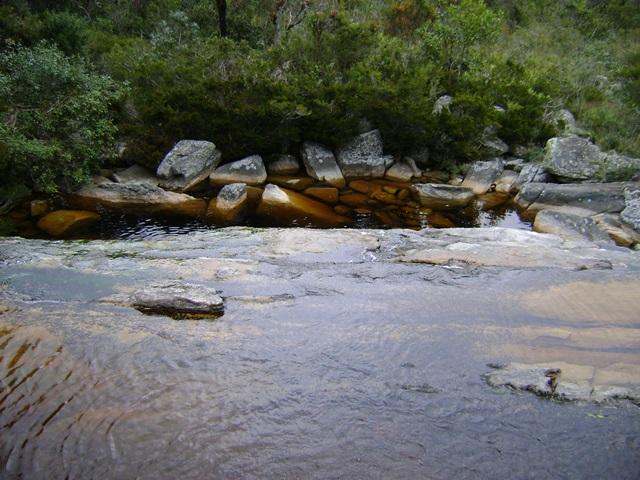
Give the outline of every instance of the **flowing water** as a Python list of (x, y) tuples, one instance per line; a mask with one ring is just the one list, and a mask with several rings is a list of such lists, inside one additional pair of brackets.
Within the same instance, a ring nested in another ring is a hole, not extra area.
[[(640, 475), (640, 408), (632, 404), (557, 403), (530, 394), (489, 388), (483, 380), (487, 362), (554, 361), (590, 366), (597, 374), (620, 364), (637, 373), (640, 362), (638, 271), (571, 271), (555, 269), (506, 269), (389, 263), (375, 247), (363, 254), (346, 243), (328, 255), (316, 248), (287, 251), (282, 243), (251, 233), (220, 233), (216, 235), (162, 236), (155, 241), (79, 242), (14, 241), (1, 243), (0, 338), (0, 477), (8, 479), (165, 479), (242, 478), (395, 479), (418, 478), (441, 479), (529, 478), (634, 479)], [(221, 289), (226, 300), (226, 315), (214, 321), (176, 321), (162, 316), (148, 316), (103, 299), (162, 278), (181, 278)], [(565, 307), (573, 302), (587, 304), (586, 310)], [(600, 303), (592, 299), (613, 284)]]

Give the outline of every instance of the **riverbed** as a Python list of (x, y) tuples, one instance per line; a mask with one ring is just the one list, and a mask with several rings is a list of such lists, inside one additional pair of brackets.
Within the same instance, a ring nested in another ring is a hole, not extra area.
[[(492, 478), (637, 478), (640, 468), (640, 408), (630, 400), (560, 401), (506, 388), (491, 388), (484, 379), (492, 364), (542, 365), (561, 368), (569, 380), (587, 386), (640, 386), (640, 257), (629, 249), (603, 248), (531, 232), (497, 229), (441, 231), (268, 229), (241, 227), (177, 235), (163, 232), (143, 240), (67, 241), (0, 239), (0, 455), (3, 478), (244, 478), (385, 478), (475, 479)], [(215, 287), (225, 299), (225, 314), (218, 319), (194, 321), (142, 314), (120, 300), (143, 286), (168, 278)]]

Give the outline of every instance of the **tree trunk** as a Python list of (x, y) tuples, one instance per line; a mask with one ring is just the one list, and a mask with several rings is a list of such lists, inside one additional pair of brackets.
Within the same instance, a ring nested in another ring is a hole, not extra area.
[(227, 17), (227, 4), (226, 0), (216, 0), (216, 4), (218, 13), (219, 26), (220, 34), (223, 38), (228, 36)]

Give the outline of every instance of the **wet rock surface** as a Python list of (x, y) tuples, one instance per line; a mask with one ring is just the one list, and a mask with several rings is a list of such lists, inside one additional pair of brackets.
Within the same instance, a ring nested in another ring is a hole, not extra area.
[(132, 306), (144, 313), (165, 315), (175, 318), (204, 318), (220, 316), (224, 310), (224, 302), (216, 290), (202, 285), (173, 281), (151, 284), (131, 296), (130, 301)]
[(451, 209), (463, 207), (469, 204), (474, 199), (474, 194), (472, 190), (468, 188), (460, 186), (454, 186), (438, 184), (415, 184), (412, 188), (418, 199), (421, 205), (436, 209)]
[[(385, 478), (551, 478), (560, 471), (573, 478), (624, 478), (640, 468), (635, 449), (640, 423), (639, 408), (619, 393), (598, 404), (595, 393), (629, 390), (640, 383), (638, 369), (640, 352), (638, 254), (629, 250), (605, 250), (590, 242), (566, 242), (552, 235), (459, 229), (442, 231), (265, 229), (236, 227), (177, 236), (170, 234), (138, 241), (53, 241), (0, 238), (0, 379), (10, 387), (3, 391), (0, 452), (7, 478), (87, 478), (127, 478), (132, 471), (151, 479), (179, 475), (182, 479), (218, 478), (362, 478), (384, 474)], [(225, 314), (214, 321), (178, 321), (163, 315), (146, 315), (129, 305), (134, 294), (168, 279), (224, 292)], [(485, 384), (488, 362), (561, 369), (555, 392), (575, 396), (588, 387), (592, 397), (584, 402), (561, 404)], [(496, 258), (511, 257), (516, 248), (538, 260), (535, 266), (495, 266), (497, 262), (456, 262), (456, 252), (472, 244), (491, 249)], [(442, 265), (407, 261), (411, 251), (448, 250)], [(190, 445), (175, 456), (175, 442), (184, 440)], [(460, 458), (474, 462), (471, 469)]]

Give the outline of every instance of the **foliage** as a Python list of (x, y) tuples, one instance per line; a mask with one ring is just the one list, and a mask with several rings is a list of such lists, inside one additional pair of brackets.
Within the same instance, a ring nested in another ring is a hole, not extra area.
[(56, 47), (40, 44), (32, 48), (14, 47), (0, 54), (0, 174), (5, 178), (10, 178), (16, 183), (23, 182), (45, 191), (54, 191), (63, 184), (82, 182), (101, 161), (112, 154), (115, 128), (111, 118), (110, 107), (122, 92), (108, 77), (90, 73), (82, 61), (69, 59)]

